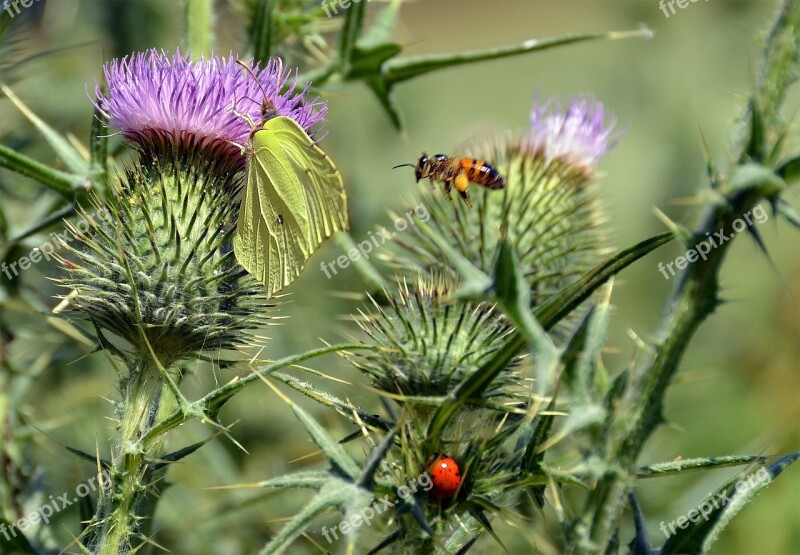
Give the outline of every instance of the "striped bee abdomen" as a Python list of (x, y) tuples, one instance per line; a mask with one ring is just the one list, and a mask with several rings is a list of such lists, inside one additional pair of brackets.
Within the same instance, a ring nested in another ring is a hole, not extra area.
[(505, 184), (504, 180), (496, 168), (482, 160), (466, 158), (460, 160), (460, 165), (470, 182), (495, 190), (504, 188)]

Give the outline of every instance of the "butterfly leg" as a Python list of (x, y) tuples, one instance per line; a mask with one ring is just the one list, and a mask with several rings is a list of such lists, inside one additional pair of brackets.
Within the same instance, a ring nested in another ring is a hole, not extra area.
[(239, 143), (235, 141), (229, 140), (228, 142), (233, 145), (239, 148), (242, 154), (246, 153), (247, 149), (246, 145)]
[(251, 129), (255, 129), (257, 127), (255, 123), (252, 118), (248, 114), (239, 112), (235, 109), (235, 103), (229, 111), (239, 118), (243, 119), (247, 122)]

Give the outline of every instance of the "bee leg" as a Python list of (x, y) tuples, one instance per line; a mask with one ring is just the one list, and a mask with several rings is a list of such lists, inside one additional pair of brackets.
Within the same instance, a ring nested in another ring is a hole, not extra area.
[(445, 194), (448, 199), (452, 201), (451, 191), (452, 189), (452, 181), (450, 180), (445, 180), (444, 182), (444, 186)]
[(436, 185), (434, 180), (431, 176), (429, 179), (429, 181), (431, 185), (432, 190), (436, 190)]
[(459, 193), (468, 208), (472, 208), (472, 203), (468, 193), (467, 190), (459, 191)]

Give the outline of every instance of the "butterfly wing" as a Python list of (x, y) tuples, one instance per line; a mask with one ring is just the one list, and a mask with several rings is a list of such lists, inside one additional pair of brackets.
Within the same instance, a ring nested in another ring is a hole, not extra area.
[(241, 265), (264, 284), (269, 295), (288, 285), (298, 277), (307, 260), (324, 240), (336, 231), (348, 228), (346, 197), (340, 174), (328, 157), (313, 142), (299, 125), (289, 118), (279, 117), (268, 121), (264, 128), (253, 135), (253, 153), (248, 166), (248, 179), (234, 242), (234, 252)]
[(304, 196), (304, 205), (309, 226), (309, 235), (305, 238), (312, 247), (312, 252), (328, 237), (337, 231), (349, 229), (345, 189), (340, 174), (331, 160), (313, 141), (293, 119), (280, 117), (268, 121), (265, 128), (278, 139), (302, 186), (301, 190)]

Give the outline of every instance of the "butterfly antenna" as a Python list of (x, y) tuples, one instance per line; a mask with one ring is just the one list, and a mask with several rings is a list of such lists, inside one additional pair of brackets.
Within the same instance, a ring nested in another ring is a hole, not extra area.
[(267, 93), (255, 72), (248, 64), (237, 58), (236, 63), (244, 68), (253, 78), (257, 82), (263, 93), (265, 97)]
[[(248, 64), (237, 58), (236, 63), (241, 66), (251, 75), (258, 85), (263, 95), (262, 110), (263, 115), (266, 117), (266, 113), (265, 106), (269, 105), (270, 110), (274, 110), (274, 106), (268, 97), (267, 92), (263, 85), (254, 71)], [(282, 73), (282, 61), (278, 58), (279, 69)]]

